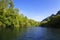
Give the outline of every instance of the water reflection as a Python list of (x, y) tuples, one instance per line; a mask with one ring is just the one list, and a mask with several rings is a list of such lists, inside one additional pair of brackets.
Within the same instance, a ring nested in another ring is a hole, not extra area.
[(25, 28), (18, 29), (16, 28), (12, 30), (13, 29), (4, 28), (0, 28), (0, 40), (15, 40), (18, 36), (19, 35), (23, 35), (23, 31), (24, 32), (26, 28), (24, 29)]
[(47, 28), (47, 34), (46, 32), (47, 36), (46, 38), (49, 40), (60, 40), (60, 30), (59, 32), (60, 28)]
[(19, 40), (40, 40), (44, 39), (45, 40), (44, 38), (46, 35), (46, 31), (47, 29), (46, 28), (38, 27), (29, 27), (31, 28), (27, 28), (27, 29), (23, 35), (23, 37), (21, 36), (16, 39)]
[(38, 27), (28, 27), (30, 28), (25, 28), (13, 29), (7, 29), (3, 28), (5, 29), (1, 28), (3, 29), (0, 28), (0, 40), (60, 40), (60, 30), (59, 32), (60, 29), (54, 28), (50, 28)]
[(53, 28), (49, 28), (37, 27), (31, 27), (33, 28), (28, 28), (26, 32), (25, 32), (23, 37), (19, 37), (16, 39), (21, 40), (60, 40), (60, 30), (59, 32), (60, 29)]

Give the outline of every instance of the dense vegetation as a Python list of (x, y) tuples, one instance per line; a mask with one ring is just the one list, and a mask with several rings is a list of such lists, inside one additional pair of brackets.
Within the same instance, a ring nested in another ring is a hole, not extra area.
[(13, 0), (0, 0), (0, 27), (10, 28), (21, 27), (25, 27), (34, 26), (38, 26), (39, 24), (40, 23), (31, 19), (29, 19), (25, 16), (22, 14), (18, 12), (20, 11), (16, 8), (14, 8), (14, 5)]
[(55, 14), (53, 14), (50, 16), (46, 18), (42, 21), (41, 22), (40, 26), (42, 26), (45, 27), (43, 26), (47, 27), (51, 27), (55, 28), (53, 27), (59, 28), (60, 26), (60, 11), (58, 11), (57, 14), (53, 15)]

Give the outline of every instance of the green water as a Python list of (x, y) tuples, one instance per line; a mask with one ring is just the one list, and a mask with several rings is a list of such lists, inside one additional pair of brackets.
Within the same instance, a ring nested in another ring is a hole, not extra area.
[(0, 28), (0, 40), (60, 40), (60, 29), (54, 28), (50, 28), (38, 27), (28, 27), (30, 28), (26, 28), (14, 29), (10, 29), (4, 28)]

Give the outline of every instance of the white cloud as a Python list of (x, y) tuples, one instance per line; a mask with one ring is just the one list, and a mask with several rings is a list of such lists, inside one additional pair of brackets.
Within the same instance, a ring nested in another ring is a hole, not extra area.
[(27, 18), (31, 19), (38, 21), (41, 21), (47, 17), (43, 16), (39, 15), (41, 16), (37, 16), (33, 17), (32, 16)]
[(34, 16), (36, 17), (31, 18), (37, 21), (41, 21), (43, 19), (39, 16)]

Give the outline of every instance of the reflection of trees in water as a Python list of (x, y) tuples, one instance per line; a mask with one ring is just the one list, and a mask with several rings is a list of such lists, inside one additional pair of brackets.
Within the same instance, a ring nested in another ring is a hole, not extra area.
[(23, 39), (26, 33), (27, 29), (28, 28), (20, 28), (19, 30), (19, 34), (17, 38), (14, 40), (18, 40), (16, 39), (20, 40)]
[(59, 32), (60, 29), (54, 28), (47, 28), (47, 32), (46, 35), (47, 39), (54, 40), (60, 40), (60, 30)]
[(23, 35), (25, 33), (26, 29), (27, 28), (23, 29), (25, 28), (16, 29), (10, 30), (12, 29), (5, 29), (1, 28), (0, 31), (0, 40), (14, 40), (12, 39), (17, 38), (18, 35)]

